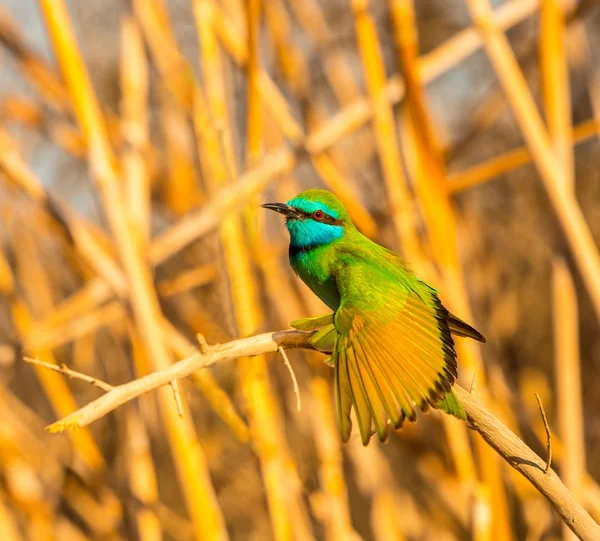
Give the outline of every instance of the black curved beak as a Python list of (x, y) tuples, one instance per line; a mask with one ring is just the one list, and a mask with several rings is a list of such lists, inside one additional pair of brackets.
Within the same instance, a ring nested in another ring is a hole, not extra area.
[(261, 205), (261, 207), (277, 212), (283, 215), (287, 218), (290, 218), (296, 215), (296, 210), (295, 208), (283, 203), (266, 203)]

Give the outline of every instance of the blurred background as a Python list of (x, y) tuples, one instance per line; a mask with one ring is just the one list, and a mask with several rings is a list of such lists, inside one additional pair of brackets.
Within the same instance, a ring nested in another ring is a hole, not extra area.
[(404, 255), (421, 277), (439, 289), (446, 305), (488, 337), (483, 347), (458, 339), (460, 382), (544, 458), (547, 438), (534, 393), (539, 393), (552, 430), (553, 465), (580, 502), (600, 521), (600, 168), (600, 9), (594, 0), (263, 0), (3, 0), (0, 10), (0, 539), (5, 540), (416, 540), (537, 540), (572, 539), (547, 501), (459, 421), (434, 411), (393, 435), (386, 446), (374, 440), (364, 449), (357, 435), (341, 446), (333, 405), (332, 371), (317, 353), (289, 351), (299, 381), (302, 409), (298, 412), (289, 375), (279, 354), (219, 364), (180, 382), (184, 415), (180, 419), (170, 388), (143, 396), (77, 432), (53, 436), (44, 427), (103, 394), (96, 386), (23, 362), (24, 355), (68, 367), (116, 386), (193, 354), (200, 332), (210, 344), (288, 327), (291, 320), (328, 311), (288, 269), (286, 232), (280, 216), (258, 209), (261, 202), (286, 201), (305, 188), (326, 187), (341, 197), (362, 233)]

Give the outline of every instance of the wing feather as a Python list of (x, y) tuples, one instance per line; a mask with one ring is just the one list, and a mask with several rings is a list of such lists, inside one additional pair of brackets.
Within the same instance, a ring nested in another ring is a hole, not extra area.
[[(377, 355), (373, 349), (368, 335), (361, 338), (361, 343), (368, 359), (377, 367), (380, 372), (384, 374), (384, 380), (391, 391), (399, 408), (399, 414), (398, 425), (394, 424), (395, 428), (401, 428), (404, 418), (414, 419), (416, 415), (411, 399), (406, 390), (397, 376), (390, 363), (387, 363)], [(393, 422), (395, 420), (390, 416)]]
[(372, 434), (372, 423), (378, 436), (384, 442), (388, 436), (388, 417), (395, 428), (400, 427), (405, 419), (416, 420), (416, 406), (425, 411), (430, 406), (436, 407), (450, 390), (456, 377), (456, 355), (448, 324), (448, 314), (431, 288), (425, 287), (417, 292), (396, 287), (384, 292), (387, 296), (384, 303), (372, 302), (368, 295), (350, 299), (342, 293), (342, 302), (334, 317), (334, 325), (338, 336), (332, 356), (336, 370), (336, 388), (338, 416), (344, 442), (350, 435), (350, 407), (354, 408), (363, 444), (367, 444)]
[[(352, 426), (350, 414), (352, 406), (352, 392), (348, 375), (348, 371), (345, 353), (344, 351), (336, 352), (334, 361), (335, 365), (335, 388), (337, 416), (342, 439), (345, 443), (349, 439), (351, 432), (351, 426)], [(342, 341), (341, 336), (338, 343)]]
[[(360, 361), (373, 384), (377, 392), (386, 413), (395, 428), (402, 424), (402, 419), (401, 408), (387, 382), (388, 375), (381, 370), (381, 366), (379, 362), (371, 362), (364, 345), (360, 338), (356, 337), (353, 341), (353, 346), (356, 356)], [(383, 422), (386, 426), (387, 432), (387, 423), (384, 415)]]
[(354, 407), (359, 429), (363, 443), (368, 442), (371, 436), (371, 426), (372, 422), (371, 417), (369, 397), (365, 390), (360, 377), (359, 370), (353, 355), (349, 356), (348, 354), (351, 349), (347, 347), (347, 340), (343, 340), (343, 351), (341, 352), (346, 359), (346, 368), (351, 391), (350, 393), (353, 406)]

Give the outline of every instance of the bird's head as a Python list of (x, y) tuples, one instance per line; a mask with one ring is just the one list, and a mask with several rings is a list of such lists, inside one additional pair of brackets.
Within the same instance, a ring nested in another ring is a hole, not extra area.
[(263, 204), (262, 207), (278, 212), (285, 216), (287, 226), (290, 236), (290, 243), (292, 247), (303, 248), (328, 244), (342, 237), (347, 229), (354, 227), (344, 206), (334, 194), (326, 190), (312, 189), (299, 194), (285, 204), (281, 203), (271, 203)]

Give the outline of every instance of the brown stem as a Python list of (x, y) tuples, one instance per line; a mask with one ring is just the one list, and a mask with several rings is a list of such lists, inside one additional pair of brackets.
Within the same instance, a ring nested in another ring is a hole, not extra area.
[[(204, 353), (198, 352), (168, 367), (132, 381), (112, 388), (107, 393), (73, 413), (49, 426), (49, 431), (56, 432), (86, 426), (140, 395), (186, 377), (198, 370), (219, 362), (278, 351), (282, 348), (298, 348), (313, 349), (308, 340), (313, 333), (292, 330), (285, 330), (251, 337), (211, 346)], [(472, 426), (499, 455), (526, 478), (555, 508), (567, 526), (583, 541), (600, 540), (600, 527), (577, 501), (552, 469), (546, 470), (546, 463), (519, 438), (483, 407), (481, 403), (471, 394), (456, 384), (454, 388), (462, 403)]]

